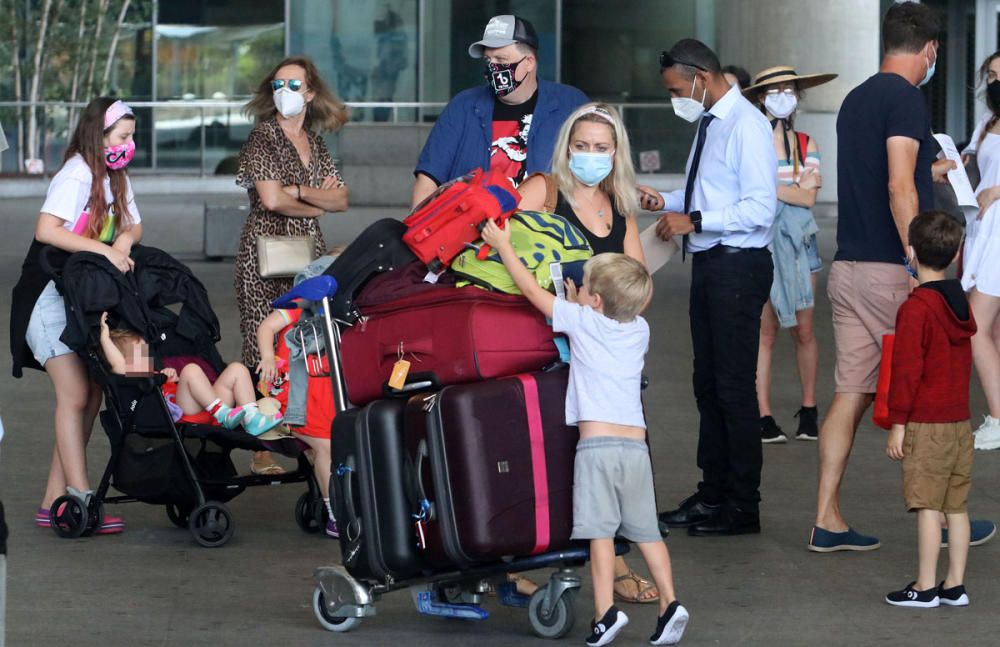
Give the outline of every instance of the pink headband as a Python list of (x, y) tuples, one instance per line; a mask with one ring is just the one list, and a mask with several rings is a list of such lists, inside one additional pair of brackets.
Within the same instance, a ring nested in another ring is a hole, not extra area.
[(132, 108), (120, 100), (117, 100), (106, 109), (104, 120), (104, 130), (108, 130), (119, 120), (126, 115), (130, 116), (134, 116)]
[(614, 122), (610, 113), (606, 110), (598, 106), (591, 106), (583, 111), (578, 117), (577, 119), (590, 114), (594, 114), (604, 119), (614, 127)]

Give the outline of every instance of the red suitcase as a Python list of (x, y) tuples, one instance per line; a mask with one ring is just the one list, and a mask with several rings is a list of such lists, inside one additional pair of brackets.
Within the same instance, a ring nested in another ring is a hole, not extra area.
[(538, 370), (558, 358), (552, 329), (543, 316), (523, 297), (492, 293), (470, 286), (462, 288), (432, 291), (407, 297), (367, 309), (364, 319), (343, 333), (341, 348), (343, 370), (349, 401), (358, 407), (383, 396), (383, 384), (388, 381), (394, 364), (401, 357), (411, 363), (410, 373), (432, 373), (435, 383), (442, 385), (470, 382)]
[(449, 265), (454, 258), (480, 237), (481, 226), (488, 219), (502, 221), (516, 209), (521, 197), (503, 174), (494, 172), (485, 173), (479, 168), (471, 176), (444, 185), (434, 194), (419, 204), (403, 222), (409, 227), (402, 239), (428, 268), (436, 272)]
[(563, 367), (551, 372), (539, 372), (479, 383), (446, 387), (436, 394), (415, 396), (408, 402), (404, 416), (405, 442), (411, 463), (416, 466), (417, 489), (427, 502), (428, 518), (417, 526), (427, 561), (442, 562), (442, 556), (462, 567), (512, 556), (525, 556), (564, 549), (569, 545), (572, 528), (572, 488), (577, 428), (565, 426), (565, 397), (569, 370)]

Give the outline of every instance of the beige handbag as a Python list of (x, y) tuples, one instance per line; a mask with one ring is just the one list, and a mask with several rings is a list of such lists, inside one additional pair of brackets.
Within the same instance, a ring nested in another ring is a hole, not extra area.
[(293, 277), (301, 271), (314, 260), (315, 242), (311, 235), (259, 236), (257, 240), (258, 272), (263, 279), (287, 278)]

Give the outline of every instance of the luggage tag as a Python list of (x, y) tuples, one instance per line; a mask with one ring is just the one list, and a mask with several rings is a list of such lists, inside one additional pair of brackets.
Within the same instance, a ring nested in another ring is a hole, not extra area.
[(417, 541), (417, 547), (421, 550), (427, 549), (425, 530), (429, 516), (430, 504), (425, 498), (420, 503), (421, 508), (419, 514), (412, 515), (415, 520), (415, 533)]
[(401, 390), (405, 385), (407, 376), (410, 369), (411, 363), (404, 359), (403, 350), (403, 343), (400, 341), (397, 353), (398, 358), (393, 367), (388, 383), (389, 387), (396, 390)]

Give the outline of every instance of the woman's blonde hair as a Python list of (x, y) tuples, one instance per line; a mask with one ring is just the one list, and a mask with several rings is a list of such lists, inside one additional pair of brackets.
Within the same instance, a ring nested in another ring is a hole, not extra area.
[(305, 128), (319, 132), (332, 132), (337, 130), (349, 120), (349, 113), (347, 107), (330, 89), (320, 75), (314, 63), (307, 57), (289, 57), (279, 62), (261, 82), (244, 108), (244, 114), (258, 123), (273, 117), (277, 111), (273, 101), (273, 91), (270, 85), (279, 70), (283, 67), (292, 65), (300, 67), (305, 71), (305, 87), (314, 93), (313, 101), (306, 103)]
[(611, 127), (615, 148), (613, 170), (598, 186), (611, 198), (616, 209), (624, 216), (634, 216), (638, 209), (634, 168), (628, 135), (621, 117), (613, 107), (605, 103), (593, 102), (581, 106), (569, 116), (560, 129), (554, 150), (551, 165), (551, 173), (555, 180), (558, 188), (572, 208), (576, 208), (573, 198), (573, 192), (576, 185), (575, 177), (569, 168), (569, 147), (576, 125), (581, 121), (603, 124)]

